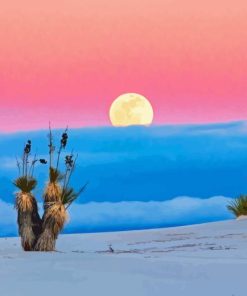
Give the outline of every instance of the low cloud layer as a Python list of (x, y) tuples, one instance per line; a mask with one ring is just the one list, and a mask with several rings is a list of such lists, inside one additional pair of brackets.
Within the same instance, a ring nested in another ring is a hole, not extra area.
[[(64, 231), (65, 233), (84, 232), (94, 232), (103, 231), (122, 230), (139, 229), (159, 227), (165, 227), (200, 223), (221, 220), (231, 219), (232, 215), (227, 211), (226, 206), (231, 199), (222, 196), (212, 197), (213, 198), (204, 199), (188, 197), (180, 197), (167, 201), (159, 202), (155, 201), (145, 202), (120, 202), (116, 203), (104, 202), (102, 203), (92, 202), (85, 204), (74, 204), (70, 210), (70, 220)], [(0, 236), (8, 236), (17, 235), (16, 218), (16, 214), (12, 204), (9, 204), (0, 200)]]

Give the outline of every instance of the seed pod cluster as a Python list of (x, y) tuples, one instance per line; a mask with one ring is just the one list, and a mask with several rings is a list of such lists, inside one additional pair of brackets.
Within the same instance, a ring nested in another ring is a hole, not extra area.
[(31, 151), (31, 142), (32, 141), (28, 140), (26, 145), (25, 146), (24, 150), (25, 154), (29, 154)]
[(67, 132), (65, 132), (62, 134), (61, 143), (62, 148), (65, 148), (67, 144), (68, 139), (68, 135)]

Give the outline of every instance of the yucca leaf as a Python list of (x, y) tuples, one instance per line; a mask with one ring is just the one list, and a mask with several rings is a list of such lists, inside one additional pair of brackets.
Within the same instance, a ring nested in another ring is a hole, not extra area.
[(50, 179), (50, 182), (53, 183), (62, 181), (64, 177), (58, 170), (52, 167), (51, 166), (49, 175)]
[(33, 190), (34, 190), (37, 185), (37, 180), (31, 177), (23, 176), (18, 178), (13, 182), (14, 185), (22, 191), (28, 193), (29, 193)]
[(238, 217), (242, 215), (247, 215), (247, 196), (245, 195), (240, 195), (239, 197), (232, 201), (231, 201), (227, 207), (229, 211), (233, 213), (236, 217)]
[(66, 188), (63, 190), (61, 200), (63, 204), (67, 206), (66, 208), (68, 208), (85, 190), (87, 186), (87, 184), (86, 184), (77, 192), (72, 188)]

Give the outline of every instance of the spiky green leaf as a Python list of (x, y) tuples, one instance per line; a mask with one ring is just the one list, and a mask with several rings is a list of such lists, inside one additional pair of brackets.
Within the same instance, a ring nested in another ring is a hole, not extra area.
[(64, 205), (68, 207), (69, 206), (84, 192), (87, 186), (87, 184), (86, 184), (77, 192), (72, 188), (66, 188), (62, 191), (62, 195), (61, 200)]
[(13, 182), (14, 185), (22, 191), (28, 193), (29, 193), (34, 190), (37, 185), (37, 180), (31, 177), (23, 176), (18, 178)]
[(232, 201), (230, 203), (227, 207), (229, 211), (233, 213), (236, 217), (238, 217), (242, 215), (247, 215), (247, 196), (245, 195), (240, 195), (239, 197)]
[(51, 184), (52, 183), (54, 183), (62, 181), (64, 177), (58, 170), (52, 167), (51, 166), (49, 176)]

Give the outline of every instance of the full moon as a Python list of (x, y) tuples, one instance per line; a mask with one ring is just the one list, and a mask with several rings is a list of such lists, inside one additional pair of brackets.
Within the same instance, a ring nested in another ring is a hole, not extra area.
[(133, 93), (129, 93), (121, 95), (115, 99), (111, 106), (109, 114), (111, 122), (113, 126), (119, 126), (142, 125), (150, 125), (153, 120), (153, 110), (152, 106), (148, 100), (143, 96), (139, 94)]

